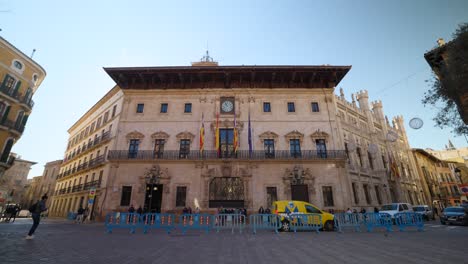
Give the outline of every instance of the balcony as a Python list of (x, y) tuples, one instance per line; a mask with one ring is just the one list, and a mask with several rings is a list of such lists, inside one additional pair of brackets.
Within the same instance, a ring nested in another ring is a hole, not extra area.
[(80, 156), (88, 152), (93, 149), (100, 144), (105, 142), (110, 139), (111, 135), (110, 136), (110, 131), (108, 131), (101, 135), (103, 136), (96, 137), (93, 141), (86, 143), (82, 146), (77, 148), (77, 151), (69, 155), (64, 159), (63, 164), (65, 164), (71, 160)]
[(0, 120), (0, 125), (1, 125), (8, 128), (16, 131), (21, 134), (23, 133), (25, 127), (20, 124), (18, 124), (14, 121), (6, 119), (1, 121)]
[(93, 187), (100, 188), (101, 182), (100, 180), (96, 180), (91, 182), (86, 183), (68, 187), (57, 190), (55, 192), (56, 195), (59, 195), (71, 193), (75, 193), (89, 190), (90, 189)]
[(34, 101), (31, 99), (29, 95), (28, 96), (17, 93), (14, 93), (14, 89), (9, 89), (5, 87), (1, 87), (0, 89), (0, 93), (6, 95), (12, 99), (16, 100), (17, 101), (22, 104), (31, 109), (34, 105)]
[(93, 159), (92, 159), (88, 162), (78, 165), (78, 166), (58, 174), (57, 179), (60, 179), (64, 177), (78, 173), (96, 167), (105, 163), (105, 159), (104, 155), (101, 155), (97, 157)]
[(203, 151), (203, 153), (197, 150), (182, 152), (178, 150), (166, 150), (163, 152), (155, 152), (151, 150), (142, 150), (134, 152), (130, 152), (127, 150), (110, 150), (108, 157), (109, 160), (218, 160), (222, 159), (247, 160), (334, 160), (338, 159), (343, 160), (347, 158), (344, 150), (332, 150), (328, 151), (306, 150), (299, 151), (279, 150), (272, 152), (266, 152), (263, 150), (254, 151), (250, 152), (249, 150), (240, 150), (236, 153), (232, 152), (223, 152), (219, 153), (215, 150)]

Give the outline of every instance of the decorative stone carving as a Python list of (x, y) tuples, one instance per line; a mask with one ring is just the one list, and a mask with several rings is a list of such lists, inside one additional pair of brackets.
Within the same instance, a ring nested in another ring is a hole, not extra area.
[(195, 135), (190, 132), (186, 131), (182, 132), (176, 135), (177, 141), (179, 141), (183, 139), (187, 139), (191, 141), (195, 138)]
[(162, 131), (159, 131), (154, 133), (151, 136), (152, 139), (162, 139), (167, 140), (170, 136), (170, 135)]
[(323, 131), (320, 131), (319, 129), (317, 130), (313, 133), (311, 135), (312, 140), (314, 143), (316, 139), (325, 139), (326, 142), (328, 142), (329, 136), (329, 134)]
[(307, 184), (308, 186), (309, 191), (309, 195), (315, 195), (315, 178), (312, 174), (311, 170), (308, 168), (304, 169), (296, 165), (294, 168), (290, 169), (291, 168), (286, 168), (283, 178), (283, 179), (285, 194), (288, 198), (291, 193), (291, 185), (300, 184)]
[(141, 133), (135, 130), (136, 131), (131, 132), (126, 135), (126, 137), (128, 141), (132, 139), (137, 139), (142, 140), (145, 136)]
[(279, 136), (275, 133), (270, 131), (267, 131), (259, 135), (259, 137), (262, 143), (263, 143), (265, 139), (274, 139), (275, 144), (276, 144)]
[[(235, 121), (226, 119), (222, 121), (220, 119), (219, 123), (219, 128), (234, 128), (234, 122)], [(240, 121), (236, 121), (237, 123), (237, 129), (240, 131), (242, 131), (244, 127), (244, 122)], [(216, 120), (214, 120), (214, 121), (210, 123), (210, 126), (213, 131), (216, 129)]]
[(295, 130), (293, 131), (292, 131), (285, 135), (285, 137), (288, 142), (292, 139), (299, 139), (299, 140), (302, 145), (303, 138), (304, 136), (305, 135), (296, 130)]

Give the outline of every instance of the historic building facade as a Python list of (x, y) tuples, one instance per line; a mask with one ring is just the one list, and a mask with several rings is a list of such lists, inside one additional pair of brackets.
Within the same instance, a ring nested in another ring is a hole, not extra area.
[(32, 97), (46, 76), (46, 72), (39, 64), (23, 53), (14, 46), (4, 39), (0, 37), (0, 96), (0, 170), (0, 178), (9, 167), (13, 164), (13, 160), (9, 155), (14, 144), (21, 136), (24, 131), (28, 118), (31, 113), (34, 104)]
[(2, 193), (6, 194), (4, 201), (6, 203), (21, 203), (25, 194), (25, 187), (27, 184), (27, 177), (32, 167), (36, 162), (25, 160), (18, 156), (14, 153), (11, 153), (15, 159), (13, 164), (4, 174), (0, 180), (0, 189)]
[[(87, 203), (99, 217), (110, 211), (125, 211), (131, 205), (153, 211), (179, 211), (186, 207), (199, 208), (203, 211), (215, 211), (219, 207), (242, 207), (256, 211), (260, 206), (269, 207), (274, 200), (292, 199), (309, 201), (326, 210), (343, 210), (349, 207), (374, 207), (392, 200), (407, 201), (420, 199), (415, 183), (417, 176), (407, 140), (402, 118), (397, 116), (392, 127), (385, 119), (381, 102), (375, 102), (370, 110), (366, 92), (358, 93), (359, 107), (334, 94), (334, 89), (349, 70), (351, 66), (220, 66), (208, 59), (191, 67), (161, 67), (109, 68), (105, 69), (117, 85), (69, 129), (70, 138), (58, 179), (52, 204), (52, 214), (63, 216)], [(96, 186), (94, 201), (88, 202), (88, 193)]]

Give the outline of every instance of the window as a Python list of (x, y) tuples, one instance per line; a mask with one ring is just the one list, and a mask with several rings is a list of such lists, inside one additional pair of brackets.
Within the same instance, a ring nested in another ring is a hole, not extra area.
[(271, 107), (270, 102), (264, 102), (263, 105), (263, 111), (266, 112), (271, 112)]
[(316, 139), (316, 145), (317, 153), (318, 157), (323, 158), (327, 158), (327, 153), (326, 144), (324, 139)]
[(90, 130), (90, 132), (91, 134), (94, 130), (95, 126), (95, 122), (94, 121), (91, 125)]
[(132, 188), (132, 186), (123, 186), (122, 188), (122, 192), (120, 206), (129, 206), (130, 204)]
[(323, 186), (322, 189), (323, 196), (324, 202), (324, 206), (326, 207), (330, 207), (334, 206), (334, 204), (332, 188), (331, 186)]
[(136, 158), (137, 156), (140, 140), (138, 139), (131, 139), (129, 145), (128, 158)]
[(358, 158), (359, 162), (359, 164), (362, 168), (363, 165), (362, 160), (361, 148), (359, 146), (356, 150), (359, 160)]
[(289, 112), (295, 112), (295, 107), (294, 102), (289, 102), (287, 103), (288, 111)]
[(309, 205), (305, 205), (306, 212), (308, 213), (321, 214), (321, 211), (318, 209), (314, 207)]
[(7, 74), (4, 79), (2, 86), (3, 90), (4, 88), (6, 92), (7, 90), (9, 94), (13, 88), (15, 83), (15, 79), (9, 75)]
[(114, 105), (113, 108), (112, 112), (112, 116), (110, 117), (114, 117), (116, 113), (117, 107), (117, 105)]
[(359, 197), (357, 188), (357, 184), (356, 183), (352, 183), (352, 187), (354, 199), (355, 204), (358, 204), (359, 202)]
[(383, 166), (386, 170), (387, 168), (387, 162), (384, 154), (380, 157), (382, 157)]
[(380, 191), (380, 189), (378, 185), (375, 185), (375, 191), (377, 199), (379, 205), (382, 204), (381, 196)]
[(192, 105), (191, 103), (187, 103), (185, 104), (184, 113), (191, 113), (192, 111)]
[(97, 119), (96, 128), (96, 129), (100, 127), (101, 125), (102, 117), (100, 117)]
[(317, 102), (312, 102), (311, 107), (312, 105), (312, 112), (319, 112), (319, 106)]
[(20, 70), (23, 68), (22, 62), (21, 64), (19, 61), (14, 61), (14, 67)]
[(144, 104), (137, 104), (137, 107), (136, 112), (139, 113), (143, 113), (144, 109)]
[(167, 113), (168, 109), (168, 104), (166, 103), (162, 103), (161, 106), (161, 111), (159, 112), (163, 113)]
[(176, 196), (176, 207), (185, 207), (186, 205), (186, 193), (187, 187), (183, 187), (179, 186), (177, 187)]
[(367, 184), (363, 184), (364, 194), (365, 192), (365, 197), (367, 204), (371, 204), (371, 200), (369, 192), (369, 189)]
[(154, 157), (157, 158), (162, 158), (163, 156), (165, 141), (164, 139), (157, 139), (155, 140), (154, 153)]
[(301, 157), (301, 154), (300, 143), (299, 139), (290, 139), (290, 153), (292, 157)]
[(182, 139), (181, 141), (180, 139), (180, 145), (179, 158), (187, 158), (188, 155), (190, 150), (190, 140), (186, 139)]
[(102, 181), (103, 173), (103, 170), (101, 170), (99, 174), (99, 179), (98, 177), (99, 185)]
[(275, 187), (267, 187), (267, 203), (266, 208), (270, 207), (273, 203), (273, 202), (277, 201), (277, 188)]
[(368, 150), (367, 154), (368, 156), (369, 165), (372, 170), (374, 170), (374, 168), (373, 159), (371, 154)]
[(104, 125), (106, 123), (107, 123), (109, 116), (109, 111), (105, 112), (103, 120)]
[(265, 139), (264, 142), (265, 157), (268, 158), (274, 158), (275, 156), (274, 140), (272, 139)]

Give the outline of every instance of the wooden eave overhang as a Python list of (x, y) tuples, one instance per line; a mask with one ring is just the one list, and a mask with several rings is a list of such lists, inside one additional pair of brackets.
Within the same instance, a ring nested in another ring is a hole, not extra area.
[(230, 89), (235, 88), (332, 88), (336, 87), (346, 74), (350, 70), (351, 66), (202, 66), (198, 67), (190, 66), (179, 66), (175, 67), (141, 67), (103, 68), (121, 89), (189, 89), (222, 88)]

